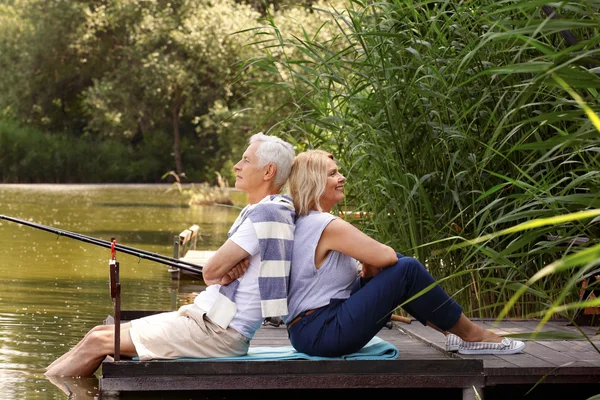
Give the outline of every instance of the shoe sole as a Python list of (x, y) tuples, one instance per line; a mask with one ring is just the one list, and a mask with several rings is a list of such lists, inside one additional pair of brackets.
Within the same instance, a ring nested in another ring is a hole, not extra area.
[(459, 346), (447, 346), (446, 349), (447, 352), (455, 352), (459, 351)]

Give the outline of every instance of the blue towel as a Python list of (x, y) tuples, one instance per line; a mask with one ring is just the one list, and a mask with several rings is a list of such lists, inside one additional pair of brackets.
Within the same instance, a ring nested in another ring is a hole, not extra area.
[(338, 357), (327, 357), (311, 356), (304, 353), (297, 352), (292, 346), (270, 347), (250, 347), (247, 355), (235, 357), (205, 358), (180, 358), (176, 361), (266, 361), (289, 360), (373, 360), (396, 359), (399, 353), (398, 349), (390, 343), (376, 336), (358, 352)]

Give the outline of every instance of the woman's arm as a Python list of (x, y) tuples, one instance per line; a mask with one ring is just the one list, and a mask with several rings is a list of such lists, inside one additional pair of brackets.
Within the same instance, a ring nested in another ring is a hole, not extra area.
[(321, 235), (315, 256), (318, 267), (325, 258), (330, 250), (335, 250), (350, 256), (373, 267), (382, 268), (395, 264), (398, 260), (396, 252), (390, 247), (371, 238), (346, 221), (339, 219), (335, 219), (330, 222)]

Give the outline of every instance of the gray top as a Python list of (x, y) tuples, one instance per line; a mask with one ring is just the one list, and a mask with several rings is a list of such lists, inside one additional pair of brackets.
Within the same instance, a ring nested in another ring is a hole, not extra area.
[(358, 276), (358, 271), (356, 260), (351, 257), (336, 251), (330, 251), (320, 268), (316, 270), (314, 257), (316, 248), (323, 231), (330, 222), (338, 217), (324, 212), (312, 211), (306, 216), (298, 217), (296, 224), (289, 285), (288, 300), (288, 314), (286, 318), (286, 324), (290, 322), (301, 312), (328, 305), (332, 298), (344, 299), (349, 297), (352, 287)]

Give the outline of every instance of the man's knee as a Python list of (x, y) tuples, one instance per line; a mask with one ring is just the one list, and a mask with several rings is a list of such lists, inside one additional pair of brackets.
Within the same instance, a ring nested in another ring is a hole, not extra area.
[[(98, 325), (93, 328), (89, 331), (88, 332), (86, 336), (87, 336), (93, 333), (104, 332), (112, 332), (114, 335), (115, 325)], [(129, 323), (120, 324), (121, 334), (128, 331), (131, 327), (131, 323), (127, 322)]]
[(93, 328), (86, 336), (83, 341), (83, 345), (89, 349), (98, 350), (109, 351), (110, 348), (114, 347), (114, 330), (98, 329)]
[(107, 331), (111, 329), (115, 330), (114, 329), (114, 325), (98, 325), (91, 329), (88, 333), (89, 334), (96, 332), (103, 331)]

